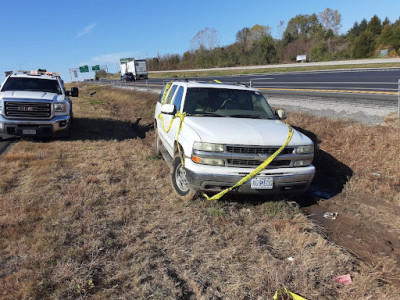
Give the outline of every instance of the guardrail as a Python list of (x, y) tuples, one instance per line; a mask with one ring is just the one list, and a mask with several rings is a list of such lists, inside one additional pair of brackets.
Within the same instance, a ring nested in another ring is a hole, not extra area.
[(146, 80), (146, 81), (140, 80), (142, 81), (135, 81), (129, 82), (118, 80), (101, 80), (99, 81), (88, 81), (84, 83), (86, 83), (100, 85), (105, 85), (121, 87), (129, 87), (135, 90), (137, 89), (144, 90), (142, 89), (149, 91), (156, 88), (162, 89), (163, 85), (159, 84), (153, 84)]

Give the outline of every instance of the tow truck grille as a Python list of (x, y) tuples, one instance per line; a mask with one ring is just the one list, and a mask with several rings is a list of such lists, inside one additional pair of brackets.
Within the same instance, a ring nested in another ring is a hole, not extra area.
[[(254, 166), (258, 166), (262, 164), (263, 162), (264, 161), (256, 160), (252, 160), (234, 159), (228, 159), (227, 162), (228, 165), (232, 166), (243, 167)], [(291, 162), (291, 160), (278, 160), (276, 161), (274, 160), (267, 166), (272, 167), (279, 167), (290, 166)]]
[[(227, 146), (227, 152), (231, 153), (248, 154), (264, 154), (271, 155), (275, 153), (280, 147), (267, 147), (247, 146)], [(283, 149), (283, 150), (279, 155), (289, 154), (293, 154), (294, 148), (292, 147), (287, 147)]]
[(29, 102), (9, 101), (5, 101), (5, 114), (7, 117), (28, 118), (43, 119), (47, 119), (51, 117), (51, 103), (35, 102)]

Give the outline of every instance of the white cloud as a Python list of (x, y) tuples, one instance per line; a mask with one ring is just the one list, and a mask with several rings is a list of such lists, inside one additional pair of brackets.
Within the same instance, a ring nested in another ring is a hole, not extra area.
[(78, 33), (77, 36), (80, 37), (84, 35), (86, 35), (90, 33), (97, 25), (96, 23), (91, 23), (91, 24), (87, 26)]

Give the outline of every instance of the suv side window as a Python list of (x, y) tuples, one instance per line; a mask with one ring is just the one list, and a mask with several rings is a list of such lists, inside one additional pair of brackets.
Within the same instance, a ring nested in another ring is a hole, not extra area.
[(173, 85), (172, 88), (171, 88), (167, 98), (164, 104), (170, 104), (176, 89), (177, 89), (177, 85)]
[(180, 111), (182, 99), (183, 97), (184, 88), (181, 85), (178, 90), (175, 97), (173, 104), (176, 106), (176, 110), (179, 111)]

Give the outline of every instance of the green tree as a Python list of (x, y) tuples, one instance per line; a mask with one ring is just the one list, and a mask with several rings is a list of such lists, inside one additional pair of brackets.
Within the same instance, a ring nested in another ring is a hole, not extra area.
[(382, 29), (382, 26), (380, 18), (378, 16), (374, 15), (371, 19), (367, 26), (367, 28), (366, 30), (370, 32), (374, 35), (376, 36), (380, 34)]
[(390, 20), (386, 17), (382, 23), (382, 27), (387, 26), (385, 25), (390, 25)]
[(269, 35), (264, 35), (258, 43), (255, 51), (256, 55), (256, 62), (259, 64), (263, 64), (268, 63), (266, 64), (275, 63), (277, 60), (277, 53), (275, 47), (273, 38)]
[(383, 48), (393, 48), (397, 49), (400, 48), (400, 24), (391, 24), (393, 25), (388, 25), (384, 26), (378, 39), (378, 44)]
[(365, 18), (360, 22), (360, 24), (356, 21), (351, 29), (347, 32), (347, 36), (350, 40), (354, 40), (358, 37), (367, 29), (368, 23)]
[(320, 42), (316, 44), (310, 49), (310, 53), (309, 55), (311, 60), (314, 61), (321, 61), (325, 60), (326, 56), (326, 54), (328, 51), (328, 49), (325, 42)]
[(355, 41), (353, 52), (353, 57), (356, 58), (364, 58), (373, 56), (375, 48), (375, 41), (374, 36), (371, 32), (367, 31), (364, 31)]
[(285, 45), (299, 38), (306, 40), (318, 36), (322, 30), (322, 26), (318, 19), (316, 13), (311, 15), (299, 15), (289, 20), (288, 24), (284, 33), (283, 41)]
[(261, 25), (255, 24), (250, 30), (250, 36), (253, 41), (259, 41), (265, 36), (269, 36), (271, 31), (271, 28), (268, 26)]

